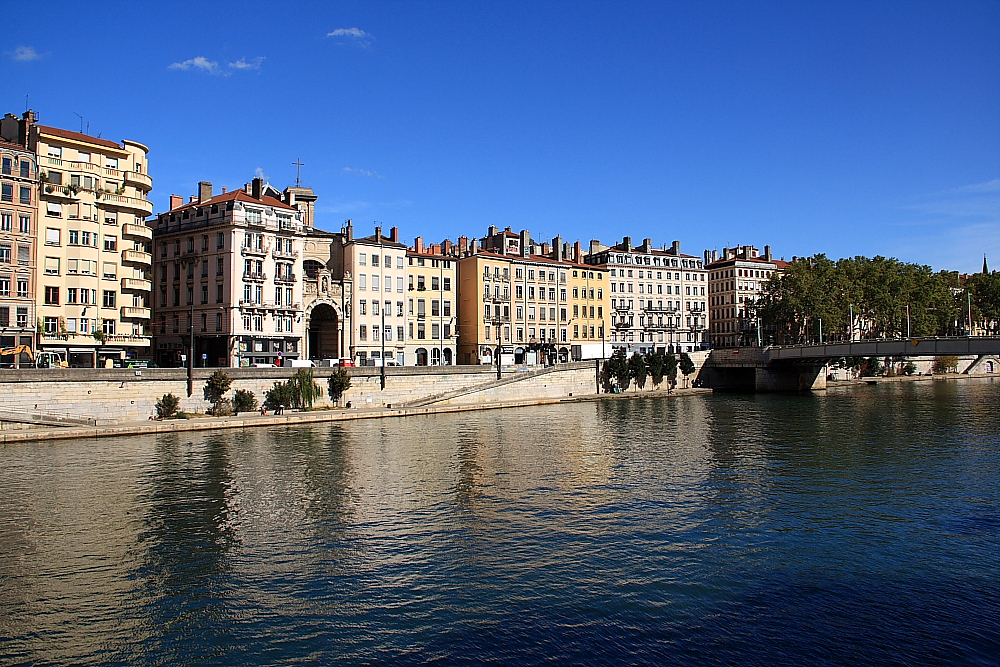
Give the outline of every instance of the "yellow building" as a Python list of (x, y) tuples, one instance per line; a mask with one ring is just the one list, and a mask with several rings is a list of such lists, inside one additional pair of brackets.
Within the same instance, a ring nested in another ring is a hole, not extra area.
[(492, 229), (490, 235), (483, 240), (483, 245), (501, 251), (472, 249), (458, 264), (459, 310), (458, 360), (463, 364), (493, 364), (499, 349), (502, 365), (560, 363), (571, 360), (571, 345), (583, 342), (598, 342), (606, 335), (608, 307), (606, 286), (607, 271), (562, 258), (571, 254), (569, 247), (556, 240), (551, 250), (548, 244), (532, 244), (526, 233), (498, 232)]
[(422, 238), (417, 237), (407, 252), (408, 289), (407, 312), (407, 343), (405, 365), (453, 365), (456, 358), (456, 321), (457, 309), (456, 258), (452, 255), (453, 245), (447, 240), (442, 244), (424, 245)]
[(25, 129), (38, 158), (40, 187), (37, 217), (37, 271), (36, 292), (40, 349), (60, 352), (72, 366), (104, 366), (123, 359), (148, 359), (150, 355), (150, 283), (152, 229), (144, 223), (154, 207), (147, 197), (153, 183), (148, 175), (147, 147), (127, 140), (120, 143), (35, 123), (34, 113), (28, 112), (24, 117)]

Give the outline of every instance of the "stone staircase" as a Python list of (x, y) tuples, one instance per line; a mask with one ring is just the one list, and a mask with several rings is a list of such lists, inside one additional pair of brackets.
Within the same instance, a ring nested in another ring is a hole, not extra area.
[(501, 378), (451, 391), (429, 396), (398, 406), (404, 408), (415, 408), (428, 406), (443, 401), (449, 400), (518, 382), (567, 369), (568, 364), (562, 364), (542, 368), (534, 370), (510, 372)]

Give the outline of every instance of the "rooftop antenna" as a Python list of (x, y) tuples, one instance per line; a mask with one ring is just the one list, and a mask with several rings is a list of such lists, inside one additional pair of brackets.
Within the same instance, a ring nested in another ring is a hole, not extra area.
[(27, 93), (25, 96), (25, 111), (27, 112), (29, 109), (29, 96)]
[(84, 117), (78, 113), (74, 112), (75, 116), (76, 114), (80, 120), (80, 133), (84, 135)]
[(296, 162), (291, 163), (297, 167), (296, 187), (300, 187), (301, 166), (305, 166), (303, 162), (302, 164), (300, 158), (297, 158)]

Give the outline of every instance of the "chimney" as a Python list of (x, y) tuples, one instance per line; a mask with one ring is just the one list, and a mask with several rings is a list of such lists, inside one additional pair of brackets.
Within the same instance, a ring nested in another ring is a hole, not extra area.
[(553, 257), (556, 261), (562, 261), (562, 240), (560, 235), (557, 235), (552, 241), (552, 245)]
[(187, 203), (195, 203), (199, 200), (198, 199), (196, 195), (193, 195), (189, 196), (189, 202)]
[(652, 240), (649, 238), (645, 238), (643, 241), (642, 251), (648, 253), (652, 250)]
[(262, 195), (262, 187), (263, 183), (261, 178), (254, 178), (252, 182), (252, 186), (251, 195), (254, 199), (260, 200)]
[(765, 261), (770, 261), (772, 260), (771, 249), (770, 245), (765, 245), (764, 248), (764, 257), (763, 257)]
[(541, 255), (546, 256), (550, 253), (551, 248), (547, 242), (543, 242), (541, 245)]
[(382, 239), (382, 230), (381, 226), (377, 225), (375, 227), (374, 236), (374, 240), (379, 243)]
[(390, 240), (398, 244), (399, 240), (398, 228), (394, 226), (390, 228)]
[(442, 253), (442, 249), (441, 245), (437, 244), (432, 244), (430, 248), (432, 256), (433, 255), (441, 255)]
[(676, 240), (671, 243), (671, 254), (675, 255), (675, 256), (680, 254), (680, 242)]
[(498, 229), (495, 225), (490, 225), (488, 228), (488, 236), (491, 237), (497, 234), (498, 233)]
[(474, 238), (470, 240), (469, 249), (469, 254), (473, 255), (478, 253), (479, 248), (478, 247), (478, 239)]
[(203, 203), (211, 199), (213, 195), (213, 187), (210, 182), (202, 181), (198, 183), (198, 202)]
[(183, 197), (179, 195), (171, 194), (169, 200), (169, 210), (173, 210), (183, 205)]
[(449, 257), (452, 253), (452, 247), (453, 249), (452, 243), (449, 239), (445, 239), (442, 244), (443, 253)]
[(589, 246), (589, 254), (596, 254), (599, 250), (601, 245), (600, 241), (596, 239), (591, 239)]
[(627, 251), (631, 250), (632, 245), (631, 244), (631, 238), (628, 236), (624, 236), (626, 237), (623, 237), (622, 245), (624, 250)]
[(531, 248), (531, 241), (530, 234), (527, 229), (520, 232), (520, 239), (521, 253), (523, 257), (529, 257)]
[(222, 193), (223, 195), (227, 193), (227, 190), (226, 186), (222, 186)]
[(703, 254), (704, 259), (704, 263), (706, 266), (711, 263), (711, 253), (710, 251), (706, 249)]
[(423, 253), (423, 244), (422, 237), (419, 236), (414, 238), (414, 251), (417, 253)]
[(562, 243), (562, 259), (565, 261), (572, 261), (571, 245), (567, 242)]
[(718, 261), (719, 256), (717, 250), (712, 250), (712, 261)]
[(582, 246), (580, 241), (575, 241), (573, 248), (573, 259), (576, 263), (581, 264), (583, 263)]
[(353, 228), (352, 219), (349, 219), (346, 221), (346, 225), (343, 231), (347, 242), (353, 241)]
[(469, 247), (468, 238), (464, 236), (459, 236), (458, 241), (458, 246), (459, 252), (461, 256), (465, 256), (468, 252)]

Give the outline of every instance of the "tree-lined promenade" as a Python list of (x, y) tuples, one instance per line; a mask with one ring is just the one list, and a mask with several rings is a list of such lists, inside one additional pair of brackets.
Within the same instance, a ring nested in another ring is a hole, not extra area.
[(833, 261), (821, 253), (812, 257), (797, 259), (788, 265), (784, 273), (766, 282), (757, 303), (747, 305), (748, 315), (759, 317), (761, 343), (792, 344), (820, 341), (927, 336), (966, 335), (973, 333), (996, 334), (1000, 329), (1000, 273), (979, 273), (966, 277), (954, 272), (935, 272), (928, 266), (902, 262), (893, 258), (859, 256)]

